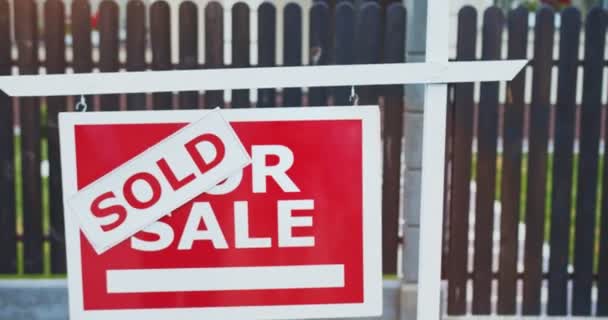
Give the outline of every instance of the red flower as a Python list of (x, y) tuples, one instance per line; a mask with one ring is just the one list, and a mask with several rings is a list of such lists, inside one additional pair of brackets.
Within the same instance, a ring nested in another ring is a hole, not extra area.
[(95, 13), (91, 16), (91, 25), (93, 29), (97, 29), (98, 23), (98, 15), (99, 14)]

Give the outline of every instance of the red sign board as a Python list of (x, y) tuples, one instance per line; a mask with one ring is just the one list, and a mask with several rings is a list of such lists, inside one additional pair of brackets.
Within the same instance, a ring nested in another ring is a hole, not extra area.
[[(140, 316), (149, 319), (226, 319), (237, 318), (260, 319), (289, 319), (366, 316), (379, 315), (381, 311), (380, 176), (379, 118), (376, 107), (340, 108), (308, 108), (222, 111), (250, 156), (253, 163), (214, 188), (168, 214), (127, 240), (98, 255), (81, 231), (72, 212), (66, 212), (66, 227), (71, 319), (125, 319)], [(64, 114), (61, 121), (62, 164), (65, 169), (63, 180), (66, 197), (76, 193), (204, 115), (205, 111), (172, 111), (168, 112), (148, 112)], [(188, 177), (187, 168), (176, 167), (174, 177)]]

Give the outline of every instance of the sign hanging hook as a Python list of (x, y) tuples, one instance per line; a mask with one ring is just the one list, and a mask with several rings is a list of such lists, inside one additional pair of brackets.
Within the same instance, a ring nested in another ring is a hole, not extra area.
[(359, 97), (355, 90), (355, 86), (352, 86), (351, 89), (351, 94), (349, 98), (350, 103), (354, 106), (358, 106), (359, 101)]
[(81, 95), (80, 98), (75, 107), (75, 110), (78, 112), (86, 112), (88, 108), (88, 106), (86, 102), (86, 99), (84, 95)]

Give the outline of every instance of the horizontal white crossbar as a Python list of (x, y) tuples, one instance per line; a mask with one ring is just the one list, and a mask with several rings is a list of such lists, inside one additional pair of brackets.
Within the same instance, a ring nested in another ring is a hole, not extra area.
[(109, 293), (175, 292), (208, 291), (237, 290), (286, 289), (321, 288), (335, 288), (344, 286), (344, 265), (308, 265), (304, 266), (249, 267), (195, 268), (169, 269), (115, 270), (107, 270), (107, 287)]
[(321, 66), (248, 68), (133, 72), (73, 74), (5, 76), (0, 77), (0, 90), (11, 96), (56, 96), (90, 94), (104, 94), (156, 92), (277, 88), (370, 85), (450, 83), (469, 82), (510, 81), (527, 64), (526, 60), (513, 60), (509, 61), (484, 61), (433, 63), (415, 63)]

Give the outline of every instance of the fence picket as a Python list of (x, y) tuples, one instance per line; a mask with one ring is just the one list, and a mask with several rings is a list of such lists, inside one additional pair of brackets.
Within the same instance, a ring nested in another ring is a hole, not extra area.
[(528, 171), (534, 173), (528, 176), (526, 212), (526, 232), (524, 262), (524, 268), (523, 315), (539, 315), (541, 311), (541, 303), (540, 298), (542, 278), (542, 248), (544, 240), (545, 205), (547, 170), (547, 145), (549, 125), (549, 117), (552, 61), (554, 34), (554, 11), (548, 7), (543, 7), (537, 12), (536, 17), (534, 52), (533, 83), (533, 95), (530, 110), (530, 121)]
[[(13, 106), (11, 97), (10, 97), (0, 90), (0, 274), (13, 274), (17, 272), (17, 253), (16, 234), (15, 185), (14, 139), (13, 132)], [(11, 24), (10, 6), (7, 0), (0, 0), (0, 39), (8, 39), (4, 41), (0, 41), (0, 75), (12, 75), (11, 48)]]
[[(516, 311), (517, 281), (517, 266), (519, 242), (520, 205), (521, 185), (522, 150), (526, 79), (526, 69), (524, 69), (507, 85), (507, 102), (504, 110), (503, 139), (503, 164), (501, 194), (500, 251), (498, 281), (498, 294), (497, 313), (501, 315), (514, 315)], [(527, 58), (528, 30), (528, 9), (522, 6), (510, 12), (508, 19), (508, 59), (523, 59)]]
[[(120, 67), (119, 58), (119, 7), (113, 0), (103, 0), (99, 6), (99, 35), (100, 39), (99, 50), (99, 68), (101, 72), (118, 72)], [(120, 109), (120, 95), (113, 94), (111, 95), (101, 95), (99, 102), (101, 111), (116, 111)]]
[[(478, 142), (476, 192), (473, 288), (473, 300), (472, 313), (478, 315), (487, 315), (491, 313), (491, 293), (492, 274), (494, 207), (496, 176), (496, 168), (498, 121), (498, 110), (499, 82), (494, 82), (481, 83), (478, 113), (478, 130), (477, 138)], [(490, 7), (484, 13), (482, 34), (482, 60), (499, 60), (502, 44), (502, 32), (504, 25), (504, 17), (501, 9), (497, 7)]]
[[(207, 4), (205, 11), (205, 60), (206, 68), (220, 68), (224, 66), (223, 59), (224, 59), (223, 14), (223, 9), (220, 3), (214, 1)], [(224, 107), (224, 100), (223, 91), (218, 90), (216, 91), (205, 91), (205, 107), (207, 108)]]
[[(196, 4), (191, 1), (185, 1), (180, 4), (179, 9), (179, 68), (183, 70), (190, 69), (199, 69), (199, 37), (198, 28), (199, 24), (198, 19), (198, 9)], [(179, 107), (183, 109), (200, 107), (200, 95), (198, 91), (179, 92)]]
[[(293, 3), (288, 3), (284, 9), (284, 16), (283, 61), (284, 66), (298, 66), (302, 65), (302, 10), (299, 4)], [(302, 88), (283, 88), (283, 99), (282, 106), (302, 106)]]
[[(66, 267), (63, 202), (62, 190), (58, 117), (59, 112), (66, 112), (67, 97), (47, 97), (47, 130), (49, 173), (50, 238), (51, 252), (51, 272), (56, 274), (66, 273)], [(65, 44), (65, 10), (63, 0), (47, 0), (44, 6), (44, 10), (46, 61), (46, 71), (50, 74), (56, 74), (65, 73), (66, 69)]]
[[(146, 70), (146, 60), (145, 56), (146, 52), (146, 20), (145, 5), (142, 0), (130, 0), (127, 5), (127, 37), (126, 46), (127, 58), (126, 67), (127, 71), (142, 71)], [(143, 93), (127, 94), (127, 108), (130, 110), (141, 110), (146, 109), (146, 94)]]
[[(88, 0), (73, 0), (71, 8), (71, 18), (73, 45), (72, 44), (73, 58), (72, 64), (75, 73), (88, 73), (93, 70), (92, 49), (91, 33), (92, 29), (91, 22), (91, 8)], [(93, 109), (95, 102), (91, 96), (87, 96), (86, 99), (90, 109)], [(75, 99), (79, 99), (79, 97), (75, 97)]]
[[(276, 66), (276, 53), (275, 49), (276, 45), (276, 8), (271, 2), (263, 2), (258, 9), (258, 66), (263, 67)], [(276, 107), (276, 89), (272, 88), (266, 89), (259, 89), (257, 93), (257, 107)]]
[[(597, 282), (598, 292), (596, 308), (596, 316), (600, 317), (604, 317), (608, 316), (608, 187), (602, 187), (600, 231), (598, 266), (598, 280)], [(604, 158), (603, 175), (602, 179), (603, 183), (602, 186), (608, 186), (608, 167)], [(604, 133), (604, 142), (608, 141), (608, 129)], [(608, 124), (608, 112), (604, 116), (604, 124)]]
[[(249, 6), (243, 2), (237, 2), (232, 9), (232, 63), (233, 67), (245, 68), (250, 66), (250, 32), (249, 19), (250, 13)], [(249, 95), (250, 90), (233, 90), (231, 105), (234, 108), (247, 108), (251, 106)]]
[[(454, 116), (453, 129), (453, 153), (451, 186), (449, 192), (452, 203), (450, 213), (450, 221), (455, 221), (459, 223), (449, 223), (449, 243), (448, 264), (449, 268), (447, 272), (448, 284), (448, 315), (464, 315), (466, 311), (467, 281), (468, 247), (468, 232), (469, 210), (472, 152), (474, 101), (474, 83), (463, 83), (454, 85), (454, 93), (453, 112)], [(471, 6), (465, 6), (459, 11), (458, 18), (457, 61), (468, 61), (475, 60), (477, 31), (477, 11)]]
[[(382, 47), (382, 42), (381, 13), (379, 3), (369, 1), (362, 4), (359, 9), (358, 18), (356, 24), (356, 37), (355, 41), (356, 49), (355, 63), (360, 64), (374, 64), (379, 63)], [(360, 105), (374, 105), (378, 104), (378, 90), (377, 86), (361, 86), (356, 89), (359, 99)]]
[(549, 293), (547, 314), (552, 315), (567, 315), (568, 295), (568, 263), (570, 236), (570, 227), (572, 180), (573, 145), (574, 141), (576, 112), (576, 96), (579, 42), (581, 27), (581, 21), (580, 12), (574, 8), (568, 8), (561, 13), (560, 47), (560, 55), (557, 104), (556, 104), (553, 171), (553, 187), (551, 211), (551, 234), (550, 244), (551, 248), (548, 285)]
[[(40, 98), (19, 98), (21, 134), (21, 148), (22, 188), (23, 232), (24, 272), (28, 274), (38, 274), (43, 272), (43, 251), (41, 187), (41, 176), (40, 171), (41, 153), (40, 102)], [(34, 0), (22, 0), (14, 3), (15, 7), (15, 35), (19, 55), (18, 62), (20, 74), (38, 74), (39, 70), (38, 51), (38, 32), (37, 23), (38, 19), (37, 6)]]
[[(309, 47), (310, 65), (324, 65), (328, 64), (329, 52), (329, 41), (330, 37), (329, 30), (329, 25), (330, 21), (329, 14), (329, 8), (326, 2), (315, 2), (310, 9), (310, 42)], [(313, 106), (323, 106), (327, 104), (328, 95), (327, 94), (327, 88), (321, 87), (309, 88), (308, 99), (308, 105)]]
[(596, 199), (598, 175), (598, 158), (601, 111), (602, 107), (603, 71), (606, 25), (606, 14), (602, 8), (594, 8), (588, 13), (585, 30), (585, 59), (583, 83), (583, 99), (581, 109), (580, 155), (578, 167), (578, 187), (576, 203), (576, 220), (573, 287), (572, 315), (583, 316), (591, 314), (591, 293), (593, 281), (593, 265), (596, 211)]
[(73, 68), (76, 73), (87, 73), (93, 70), (91, 32), (92, 30), (90, 17), (91, 15), (91, 8), (88, 0), (75, 0), (72, 2), (71, 13), (72, 35), (73, 39)]
[[(383, 121), (384, 126), (383, 133), (384, 150), (383, 175), (382, 223), (383, 227), (383, 274), (396, 274), (398, 263), (397, 251), (398, 247), (400, 195), (401, 159), (403, 128), (403, 104), (404, 86), (400, 85), (386, 87), (384, 94)], [(404, 62), (405, 52), (406, 11), (403, 5), (399, 3), (394, 3), (387, 7), (384, 44), (384, 63), (395, 63)]]
[[(355, 22), (353, 5), (349, 1), (344, 1), (337, 4), (335, 10), (335, 26), (334, 41), (335, 45), (334, 50), (334, 63), (340, 65), (354, 64), (354, 32)], [(349, 105), (350, 103), (351, 87), (335, 87), (333, 91), (334, 104), (340, 106)]]
[[(155, 1), (150, 8), (150, 21), (153, 21), (150, 26), (150, 33), (152, 53), (152, 69), (158, 71), (164, 71), (173, 69), (171, 54), (171, 16), (169, 4), (165, 1)], [(152, 107), (157, 110), (162, 109), (173, 109), (173, 92), (157, 92), (153, 94), (153, 103)]]
[[(598, 278), (597, 284), (598, 292), (596, 308), (596, 316), (600, 317), (604, 317), (608, 316), (608, 187), (602, 187), (601, 202), (602, 200), (601, 209), (600, 232), (599, 245)], [(608, 166), (604, 157), (603, 169), (602, 186), (608, 186)], [(608, 124), (608, 114), (604, 114), (604, 125)], [(604, 142), (608, 141), (608, 129), (604, 133)]]

